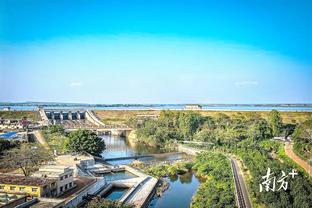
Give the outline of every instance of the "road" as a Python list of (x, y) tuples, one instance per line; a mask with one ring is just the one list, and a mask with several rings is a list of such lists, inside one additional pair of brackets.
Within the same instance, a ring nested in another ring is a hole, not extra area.
[(293, 144), (289, 142), (286, 142), (285, 145), (285, 151), (286, 155), (290, 158), (296, 163), (300, 166), (312, 177), (312, 172), (311, 174), (312, 169), (311, 165), (310, 165), (293, 152)]
[(246, 185), (242, 176), (242, 173), (238, 164), (238, 163), (235, 159), (231, 158), (230, 158), (232, 170), (233, 172), (235, 187), (237, 200), (238, 206), (240, 208), (251, 208), (252, 206), (250, 202), (250, 201), (247, 190)]

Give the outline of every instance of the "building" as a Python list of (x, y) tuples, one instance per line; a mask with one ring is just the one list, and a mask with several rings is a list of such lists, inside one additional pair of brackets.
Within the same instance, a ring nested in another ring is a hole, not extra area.
[(189, 104), (185, 106), (185, 109), (188, 110), (201, 110), (202, 108), (202, 106), (198, 104)]
[(56, 194), (57, 196), (61, 195), (65, 192), (75, 187), (73, 175), (73, 169), (70, 168), (66, 166), (56, 165), (47, 165), (39, 168), (39, 171), (36, 172), (32, 175), (36, 177), (47, 178), (52, 179), (56, 181), (56, 185), (57, 189)]
[(0, 175), (0, 193), (15, 194), (22, 194), (31, 196), (36, 197), (49, 197), (56, 196), (57, 190), (56, 181), (55, 179), (35, 177), (28, 177), (17, 175)]
[(4, 106), (3, 111), (10, 111), (11, 109), (11, 107), (5, 107)]
[(91, 167), (95, 164), (95, 160), (93, 156), (85, 155), (60, 155), (55, 158), (55, 162), (57, 165), (69, 167), (74, 170), (74, 177), (78, 177), (80, 175), (79, 173), (81, 169), (88, 169), (86, 168)]

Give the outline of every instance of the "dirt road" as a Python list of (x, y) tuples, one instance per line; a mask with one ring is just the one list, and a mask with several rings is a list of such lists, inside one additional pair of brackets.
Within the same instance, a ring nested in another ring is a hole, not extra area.
[(285, 145), (285, 152), (288, 157), (289, 157), (295, 162), (299, 165), (311, 176), (312, 176), (312, 166), (307, 163), (307, 162), (302, 159), (297, 155), (293, 152), (293, 144), (289, 142), (286, 142)]

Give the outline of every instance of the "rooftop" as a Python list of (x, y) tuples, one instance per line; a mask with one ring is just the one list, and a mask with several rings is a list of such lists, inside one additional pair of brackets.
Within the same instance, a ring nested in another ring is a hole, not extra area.
[(55, 159), (56, 164), (63, 166), (65, 166), (74, 167), (82, 161), (89, 160), (93, 160), (95, 159), (91, 156), (83, 155), (59, 155), (61, 156), (57, 156)]
[(28, 186), (26, 185), (33, 186), (42, 186), (56, 181), (54, 179), (50, 179), (35, 177), (28, 177), (16, 175), (0, 175), (0, 184), (20, 185), (23, 185)]

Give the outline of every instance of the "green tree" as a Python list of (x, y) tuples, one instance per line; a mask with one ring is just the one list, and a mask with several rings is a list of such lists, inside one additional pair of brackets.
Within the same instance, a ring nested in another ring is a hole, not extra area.
[(48, 132), (51, 134), (57, 133), (62, 134), (66, 133), (65, 132), (65, 130), (63, 126), (59, 124), (54, 124), (56, 125), (50, 125), (48, 128)]
[(99, 156), (105, 149), (105, 142), (93, 132), (89, 130), (84, 129), (80, 129), (75, 131), (74, 131), (69, 134), (69, 139), (67, 144), (67, 148), (72, 151), (74, 152), (81, 153), (90, 153), (88, 154)]
[(206, 142), (215, 143), (216, 141), (216, 137), (213, 130), (208, 129), (204, 128), (206, 129), (202, 129), (202, 130), (197, 132), (194, 136), (194, 140), (202, 142)]
[(306, 121), (301, 124), (296, 128), (294, 134), (293, 132), (294, 148), (295, 152), (301, 156), (302, 157), (306, 159), (310, 158), (312, 155), (312, 119)]
[(268, 139), (272, 137), (272, 130), (267, 121), (263, 119), (260, 119), (259, 121), (251, 125), (248, 132), (249, 136), (255, 140), (259, 140)]
[(279, 136), (280, 132), (281, 134), (282, 124), (282, 119), (280, 114), (279, 111), (275, 110), (272, 110), (269, 114), (269, 123), (272, 129), (273, 136)]

